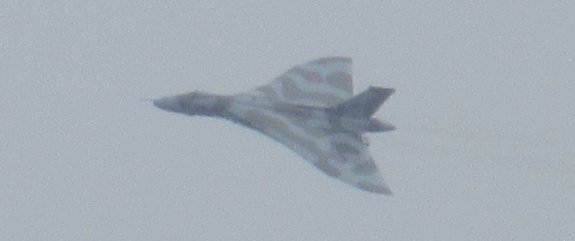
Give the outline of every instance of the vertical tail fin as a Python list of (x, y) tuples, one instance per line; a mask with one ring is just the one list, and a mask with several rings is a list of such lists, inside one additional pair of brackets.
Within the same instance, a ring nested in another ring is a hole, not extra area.
[(356, 96), (351, 99), (340, 104), (334, 108), (335, 112), (342, 116), (345, 116), (355, 118), (370, 118), (377, 110), (389, 96), (391, 96), (395, 91), (394, 89), (375, 87), (370, 87), (369, 89)]

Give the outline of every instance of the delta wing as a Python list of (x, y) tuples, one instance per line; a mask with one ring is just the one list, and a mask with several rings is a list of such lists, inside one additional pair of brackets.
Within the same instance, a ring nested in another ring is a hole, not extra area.
[(345, 57), (325, 57), (296, 66), (292, 68), (276, 78), (269, 84), (261, 86), (247, 94), (261, 96), (271, 101), (281, 101), (294, 104), (322, 107), (332, 107), (352, 97), (353, 93), (352, 72), (352, 62), (351, 58)]

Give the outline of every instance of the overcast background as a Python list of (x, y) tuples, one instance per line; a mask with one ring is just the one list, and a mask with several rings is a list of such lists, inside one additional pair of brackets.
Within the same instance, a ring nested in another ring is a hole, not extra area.
[[(274, 1), (5, 1), (0, 4), (0, 240), (403, 240), (575, 240), (575, 2), (571, 1)], [(353, 56), (356, 93), (372, 85), (398, 89), (375, 116), (397, 125), (396, 132), (370, 135), (372, 154), (396, 195), (383, 196), (361, 191), (324, 175), (288, 149), (258, 133), (222, 120), (187, 117), (160, 111), (139, 98), (153, 98), (196, 90), (230, 95), (265, 83), (290, 67), (322, 56)]]

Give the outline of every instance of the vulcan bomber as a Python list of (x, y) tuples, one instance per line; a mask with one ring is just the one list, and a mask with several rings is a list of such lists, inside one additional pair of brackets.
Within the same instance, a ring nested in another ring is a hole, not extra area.
[(371, 87), (354, 97), (353, 92), (352, 59), (345, 57), (324, 57), (293, 67), (267, 84), (246, 92), (230, 95), (218, 95), (197, 91), (153, 100), (154, 106), (167, 111), (193, 116), (205, 116), (223, 118), (260, 132), (284, 145), (326, 174), (360, 189), (379, 194), (392, 194), (391, 190), (386, 184), (368, 150), (368, 143), (364, 133), (390, 131), (396, 129), (393, 125), (372, 117), (383, 102), (394, 93), (394, 89), (378, 87)]

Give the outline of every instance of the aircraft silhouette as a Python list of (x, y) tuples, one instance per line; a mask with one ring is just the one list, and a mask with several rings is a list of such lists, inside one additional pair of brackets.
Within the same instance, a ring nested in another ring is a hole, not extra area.
[(270, 137), (286, 146), (328, 175), (366, 191), (383, 194), (392, 194), (381, 175), (374, 161), (368, 151), (368, 143), (363, 134), (367, 132), (381, 132), (395, 130), (394, 126), (371, 117), (386, 99), (394, 93), (394, 89), (375, 87), (371, 87), (354, 98), (353, 93), (352, 60), (346, 57), (325, 57), (296, 66), (281, 75), (268, 84), (247, 92), (231, 95), (216, 95), (197, 91), (153, 100), (155, 106), (164, 110), (194, 116), (194, 115), (220, 117), (250, 128)]

